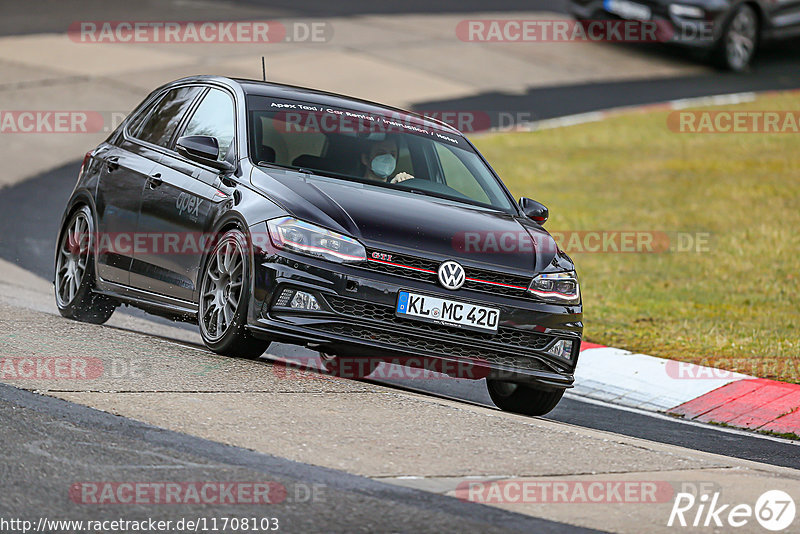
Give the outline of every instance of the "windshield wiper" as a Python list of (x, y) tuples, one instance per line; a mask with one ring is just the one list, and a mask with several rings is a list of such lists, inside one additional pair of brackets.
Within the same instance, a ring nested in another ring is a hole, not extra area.
[(272, 167), (290, 170), (294, 170), (294, 169), (287, 166), (281, 165), (273, 162), (263, 161), (259, 161), (255, 164), (258, 166), (263, 166)]
[(325, 171), (317, 169), (312, 169), (290, 165), (283, 165), (275, 163), (263, 161), (259, 161), (256, 166), (267, 166), (280, 168), (310, 175), (323, 176), (334, 178), (349, 179), (353, 178), (330, 171)]

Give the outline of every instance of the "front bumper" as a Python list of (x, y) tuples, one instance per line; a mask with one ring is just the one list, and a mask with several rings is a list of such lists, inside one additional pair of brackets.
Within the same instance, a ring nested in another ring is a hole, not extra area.
[[(353, 265), (342, 265), (284, 252), (254, 256), (253, 300), (249, 329), (255, 336), (302, 345), (339, 355), (383, 359), (396, 356), (416, 356), (460, 364), (467, 363), (475, 368), (486, 370), (486, 374), (476, 373), (475, 378), (485, 376), (553, 388), (571, 388), (582, 332), (582, 306), (550, 305), (529, 299), (469, 290), (448, 291), (428, 282)], [(500, 308), (500, 322), (497, 334), (476, 332), (397, 317), (394, 313), (398, 291), (405, 289)], [(285, 289), (301, 290), (315, 295), (320, 305), (319, 311), (299, 311), (275, 304)], [(557, 357), (547, 351), (560, 339), (573, 340), (573, 347), (569, 359)]]

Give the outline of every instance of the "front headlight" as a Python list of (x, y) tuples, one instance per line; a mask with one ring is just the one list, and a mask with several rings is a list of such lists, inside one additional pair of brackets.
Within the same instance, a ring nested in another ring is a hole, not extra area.
[(267, 221), (271, 241), (276, 248), (292, 251), (302, 254), (321, 258), (338, 263), (366, 261), (366, 252), (364, 246), (355, 239), (291, 217), (283, 217)]
[(575, 270), (570, 272), (546, 273), (542, 273), (536, 276), (530, 285), (529, 291), (536, 296), (544, 300), (551, 302), (573, 304), (579, 302), (580, 298), (579, 284)]

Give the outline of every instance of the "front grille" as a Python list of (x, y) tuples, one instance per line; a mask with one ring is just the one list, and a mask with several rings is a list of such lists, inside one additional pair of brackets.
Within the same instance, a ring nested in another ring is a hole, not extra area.
[(498, 343), (524, 350), (543, 350), (553, 341), (553, 337), (542, 334), (504, 327), (499, 328), (497, 334), (484, 333), (452, 327), (443, 326), (417, 321), (404, 320), (396, 316), (393, 307), (375, 304), (353, 299), (329, 295), (324, 296), (335, 312), (355, 318), (390, 323), (400, 326), (409, 331), (416, 331), (423, 335), (429, 332), (454, 335), (461, 339), (467, 339), (475, 341)]
[[(464, 266), (467, 280), (462, 288), (470, 290), (517, 297), (525, 295), (533, 277), (520, 276)], [(436, 261), (403, 254), (392, 254), (390, 261), (370, 259), (361, 267), (376, 271), (435, 284), (438, 280), (437, 273), (440, 263)], [(369, 249), (367, 253), (367, 258), (372, 258), (372, 253), (381, 251)]]
[[(439, 266), (432, 262), (424, 267), (418, 267), (407, 259), (412, 257), (392, 257), (392, 264), (385, 262), (372, 260), (368, 260), (367, 263), (359, 265), (358, 266), (374, 271), (432, 283), (436, 283), (438, 278), (436, 272)], [(414, 261), (413, 263), (419, 264), (420, 262)], [(418, 269), (425, 269), (425, 271), (417, 270)]]
[(416, 351), (422, 351), (455, 358), (481, 361), (516, 369), (553, 371), (538, 360), (524, 356), (511, 354), (436, 340), (392, 332), (387, 330), (380, 330), (360, 325), (335, 323), (326, 323), (315, 326), (316, 329), (339, 335), (356, 338), (368, 341), (384, 343), (398, 348)]

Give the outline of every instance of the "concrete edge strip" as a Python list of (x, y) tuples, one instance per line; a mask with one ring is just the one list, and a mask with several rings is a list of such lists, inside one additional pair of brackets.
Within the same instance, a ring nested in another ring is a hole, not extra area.
[[(755, 101), (758, 97), (800, 93), (799, 89), (786, 89), (755, 92), (725, 93), (716, 95), (670, 100), (658, 103), (630, 106), (623, 106), (577, 114), (569, 115), (537, 121), (521, 122), (509, 131), (515, 132), (528, 132), (566, 127), (601, 121), (616, 116), (633, 113), (646, 113), (658, 111), (680, 110), (694, 107), (732, 105)], [(500, 133), (506, 132), (510, 130), (503, 128), (493, 128), (485, 132), (478, 133)]]
[(621, 349), (583, 342), (574, 388), (571, 393), (577, 396), (642, 410), (666, 413), (699, 422), (720, 424), (737, 428), (800, 436), (800, 385), (758, 378), (726, 370), (634, 353)]
[(84, 426), (141, 440), (153, 445), (168, 448), (177, 448), (184, 452), (222, 464), (239, 466), (283, 479), (319, 483), (339, 491), (355, 493), (378, 499), (393, 500), (411, 507), (428, 510), (435, 510), (470, 519), (478, 524), (501, 525), (505, 528), (522, 532), (599, 532), (591, 529), (521, 514), (482, 504), (464, 501), (457, 498), (390, 483), (325, 467), (308, 464), (225, 444), (162, 428), (54, 397), (39, 394), (0, 382), (0, 402), (6, 402), (31, 410), (48, 414), (79, 426)]

